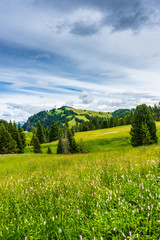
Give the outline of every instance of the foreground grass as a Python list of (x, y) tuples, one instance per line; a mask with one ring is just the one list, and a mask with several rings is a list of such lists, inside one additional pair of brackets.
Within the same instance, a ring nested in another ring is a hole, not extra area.
[(80, 155), (50, 155), (44, 154), (36, 155), (18, 155), (0, 156), (0, 239), (31, 239), (97, 239), (159, 239), (160, 232), (160, 148), (157, 144), (149, 147), (129, 148), (116, 148), (105, 153), (95, 153)]

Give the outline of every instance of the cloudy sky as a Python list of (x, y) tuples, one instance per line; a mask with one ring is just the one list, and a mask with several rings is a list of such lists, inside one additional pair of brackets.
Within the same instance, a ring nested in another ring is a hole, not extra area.
[(11, 120), (25, 120), (31, 115), (42, 110), (47, 110), (64, 105), (80, 108), (101, 111), (113, 111), (119, 108), (132, 108), (139, 104), (144, 103), (152, 105), (160, 101), (160, 0), (70, 0), (0, 0), (0, 118)]

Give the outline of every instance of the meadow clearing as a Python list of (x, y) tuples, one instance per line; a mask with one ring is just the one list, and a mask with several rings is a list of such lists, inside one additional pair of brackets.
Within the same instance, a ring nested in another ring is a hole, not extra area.
[[(84, 154), (66, 155), (45, 154), (49, 145), (55, 154), (57, 142), (42, 145), (43, 154), (32, 154), (32, 147), (26, 147), (25, 154), (13, 155), (0, 155), (0, 239), (22, 239), (27, 240), (40, 239), (87, 239), (103, 240), (118, 239), (160, 239), (160, 144), (133, 148), (130, 144), (129, 126), (112, 128), (80, 133), (76, 133), (76, 140), (84, 139), (88, 153)], [(158, 122), (157, 127), (158, 138), (160, 136), (160, 126)]]

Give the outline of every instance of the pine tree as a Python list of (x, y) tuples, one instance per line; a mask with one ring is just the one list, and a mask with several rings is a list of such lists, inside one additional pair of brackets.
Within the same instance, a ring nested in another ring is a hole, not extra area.
[(62, 138), (60, 137), (58, 142), (57, 153), (57, 154), (61, 154), (64, 153), (63, 148)]
[(41, 124), (39, 120), (38, 121), (37, 126), (36, 135), (38, 139), (40, 144), (45, 143), (46, 142), (45, 138), (44, 131)]
[(20, 135), (23, 147), (24, 149), (26, 145), (26, 140), (25, 133), (23, 131), (23, 127), (22, 129), (19, 122), (18, 125), (18, 131)]
[(144, 145), (148, 145), (152, 143), (150, 133), (146, 123), (142, 123), (141, 129), (142, 139), (142, 144)]
[(15, 153), (16, 151), (16, 141), (14, 141), (10, 133), (5, 129), (4, 124), (1, 124), (0, 127), (0, 154), (2, 154)]
[(58, 140), (59, 136), (59, 129), (57, 123), (56, 124), (53, 120), (51, 127), (50, 126), (49, 137), (49, 142), (55, 141)]
[(12, 134), (13, 128), (12, 122), (10, 121), (8, 125), (8, 132)]
[(24, 152), (24, 148), (21, 137), (17, 129), (17, 126), (15, 122), (13, 124), (12, 130), (12, 134), (11, 132), (12, 137), (16, 142), (17, 143), (17, 147), (16, 152), (19, 153), (23, 153)]
[(130, 133), (131, 135), (131, 142), (132, 146), (138, 146), (146, 144), (157, 143), (158, 141), (158, 139), (156, 133), (156, 125), (152, 115), (148, 106), (144, 104), (137, 106), (133, 116), (132, 119), (131, 125), (132, 125)]
[(33, 137), (32, 142), (33, 140), (33, 149), (34, 153), (42, 153), (41, 148), (41, 146), (38, 139), (36, 135), (34, 133)]

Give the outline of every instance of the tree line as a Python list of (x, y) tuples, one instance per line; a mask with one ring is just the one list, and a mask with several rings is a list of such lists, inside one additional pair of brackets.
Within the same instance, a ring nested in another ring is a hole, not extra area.
[[(34, 130), (30, 145), (32, 145), (34, 153), (41, 153), (41, 144), (48, 142), (48, 143), (51, 142), (58, 140), (57, 153), (58, 154), (67, 154), (80, 153), (85, 152), (85, 148), (84, 143), (82, 140), (78, 143), (75, 141), (74, 134), (75, 133), (73, 129), (74, 128), (69, 128), (68, 122), (67, 124), (66, 122), (63, 128), (59, 128), (57, 123), (56, 123), (53, 121), (51, 126), (50, 129), (44, 129), (41, 124), (39, 120), (37, 124), (37, 129), (32, 129)], [(51, 154), (52, 152), (49, 146), (48, 149), (47, 153)]]
[(15, 122), (12, 123), (11, 120), (8, 124), (8, 122), (4, 120), (0, 120), (0, 154), (17, 153), (23, 153), (26, 145), (26, 142), (25, 135), (22, 128), (21, 127), (19, 122), (18, 126), (18, 128)]
[[(75, 140), (74, 136), (75, 132), (93, 130), (113, 127), (126, 125), (131, 124), (131, 142), (132, 146), (147, 145), (159, 142), (156, 133), (156, 129), (155, 118), (159, 120), (160, 106), (160, 102), (158, 106), (151, 107), (144, 104), (137, 106), (134, 112), (130, 110), (129, 114), (120, 118), (116, 117), (107, 118), (98, 117), (94, 117), (89, 120), (82, 123), (75, 122), (77, 124), (70, 129), (67, 122), (60, 128), (56, 122), (52, 121), (50, 128), (44, 128), (38, 119), (37, 128), (31, 125), (31, 130), (33, 134), (30, 144), (33, 148), (34, 153), (42, 153), (41, 144), (45, 143), (49, 143), (58, 140), (57, 153), (58, 154), (62, 153), (67, 154), (86, 152), (84, 142), (81, 140), (78, 144)], [(15, 122), (8, 122), (4, 120), (0, 120), (0, 154), (15, 153), (23, 153), (25, 148), (26, 144), (25, 134), (19, 123), (17, 127)], [(48, 153), (52, 153), (51, 149), (48, 147)], [(117, 114), (121, 114), (121, 112)]]

